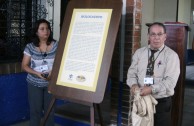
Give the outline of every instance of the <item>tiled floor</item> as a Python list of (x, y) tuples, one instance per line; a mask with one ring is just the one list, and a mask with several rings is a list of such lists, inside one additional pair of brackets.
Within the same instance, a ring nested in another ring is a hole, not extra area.
[(194, 116), (194, 80), (193, 82), (193, 86), (189, 85), (186, 85), (185, 90), (184, 104), (183, 113), (182, 126), (193, 126), (194, 118), (193, 114)]

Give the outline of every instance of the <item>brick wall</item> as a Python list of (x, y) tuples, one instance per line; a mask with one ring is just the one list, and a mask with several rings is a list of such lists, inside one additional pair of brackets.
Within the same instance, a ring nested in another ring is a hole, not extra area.
[[(112, 86), (111, 93), (111, 123), (116, 125), (119, 126), (128, 126), (128, 121), (129, 101), (129, 87), (126, 85), (127, 71), (131, 63), (132, 54), (140, 47), (141, 31), (141, 26), (142, 6), (142, 0), (126, 0), (126, 15), (121, 16), (124, 17), (125, 21), (125, 30), (124, 34), (125, 34), (124, 44), (124, 48), (122, 48), (121, 47), (121, 32), (121, 26), (118, 33), (117, 40), (115, 47), (115, 49), (113, 55), (111, 71)], [(121, 55), (121, 50), (122, 50), (124, 49), (124, 55)], [(122, 57), (124, 58), (124, 62), (119, 61)], [(120, 75), (122, 71), (123, 76), (121, 80)], [(123, 68), (120, 67), (123, 66)]]

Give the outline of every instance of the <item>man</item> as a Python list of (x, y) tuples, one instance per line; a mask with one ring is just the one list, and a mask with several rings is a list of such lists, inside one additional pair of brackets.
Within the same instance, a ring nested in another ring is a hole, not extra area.
[(132, 94), (134, 94), (135, 89), (140, 89), (141, 93), (140, 91), (141, 96), (145, 96), (150, 94), (159, 102), (156, 106), (156, 114), (154, 114), (154, 126), (170, 126), (171, 118), (171, 98), (174, 94), (174, 89), (176, 85), (180, 72), (180, 63), (178, 55), (171, 49), (164, 44), (165, 41), (167, 36), (166, 33), (166, 29), (165, 27), (162, 23), (156, 22), (152, 24), (151, 24), (148, 29), (148, 36), (149, 44), (147, 47), (143, 47), (139, 49), (135, 52), (133, 56), (132, 63), (128, 71), (127, 78), (127, 85), (129, 85), (131, 90)]

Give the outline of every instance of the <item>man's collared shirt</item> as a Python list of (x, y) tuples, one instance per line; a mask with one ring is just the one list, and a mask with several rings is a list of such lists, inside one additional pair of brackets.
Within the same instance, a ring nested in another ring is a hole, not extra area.
[[(180, 61), (178, 56), (176, 52), (164, 45), (163, 46), (158, 49), (158, 50), (154, 55), (155, 60), (154, 69), (154, 74), (153, 76), (154, 80), (154, 84), (151, 86), (155, 89), (155, 93), (153, 95), (156, 99), (161, 98), (172, 96), (174, 93), (174, 89), (176, 85), (180, 72)], [(137, 50), (133, 56), (132, 61), (132, 63), (128, 70), (127, 79), (127, 85), (131, 86), (130, 87), (134, 84), (138, 84), (141, 87), (145, 86), (144, 85), (144, 78), (146, 77), (146, 73), (148, 61), (148, 59), (151, 53), (150, 48), (150, 46), (146, 47), (143, 47)]]

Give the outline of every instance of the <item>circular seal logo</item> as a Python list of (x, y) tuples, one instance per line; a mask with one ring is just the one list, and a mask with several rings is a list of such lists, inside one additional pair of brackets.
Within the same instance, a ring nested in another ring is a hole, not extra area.
[(83, 82), (87, 79), (82, 75), (78, 75), (76, 78), (77, 81), (79, 82)]

